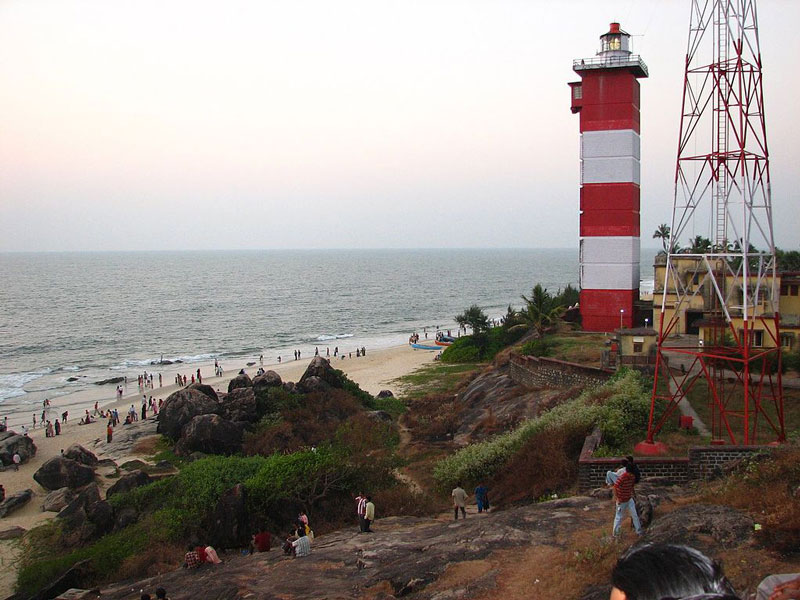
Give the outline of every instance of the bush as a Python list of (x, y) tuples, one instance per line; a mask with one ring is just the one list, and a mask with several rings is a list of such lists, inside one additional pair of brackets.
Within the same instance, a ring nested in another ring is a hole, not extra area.
[(530, 340), (521, 346), (521, 353), (526, 356), (543, 357), (551, 356), (554, 352), (555, 343), (551, 337), (544, 337)]
[(467, 446), (439, 462), (434, 469), (434, 478), (443, 489), (447, 489), (459, 481), (473, 483), (489, 479), (509, 462), (528, 440), (536, 438), (544, 432), (559, 429), (582, 432), (585, 437), (598, 424), (613, 445), (620, 444), (629, 436), (642, 435), (641, 425), (646, 426), (648, 412), (643, 418), (643, 405), (649, 410), (649, 395), (638, 372), (624, 369), (619, 375), (604, 385), (585, 392), (579, 396), (555, 407), (538, 418), (526, 421), (516, 429), (484, 442)]
[(502, 327), (495, 327), (479, 335), (464, 336), (458, 339), (450, 346), (444, 350), (441, 360), (446, 363), (467, 363), (491, 360), (499, 352), (504, 348), (518, 341), (525, 333), (524, 328), (510, 329)]

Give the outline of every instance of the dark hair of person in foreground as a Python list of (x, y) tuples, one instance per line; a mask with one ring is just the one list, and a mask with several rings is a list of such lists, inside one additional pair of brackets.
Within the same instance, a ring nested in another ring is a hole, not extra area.
[(734, 589), (724, 575), (719, 564), (693, 548), (684, 545), (662, 544), (646, 544), (632, 548), (619, 559), (611, 574), (612, 586), (611, 600), (660, 600), (673, 599), (720, 600), (737, 599)]

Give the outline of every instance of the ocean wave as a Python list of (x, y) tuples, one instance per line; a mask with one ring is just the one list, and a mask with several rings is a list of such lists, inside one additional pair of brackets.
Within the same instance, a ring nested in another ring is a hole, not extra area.
[(18, 373), (0, 374), (0, 399), (3, 400), (22, 396), (27, 393), (24, 389), (25, 385), (50, 373), (51, 369), (42, 369), (37, 371)]
[(316, 341), (327, 341), (339, 339), (343, 339), (350, 338), (354, 337), (354, 334), (342, 334), (330, 335), (322, 334), (313, 339)]

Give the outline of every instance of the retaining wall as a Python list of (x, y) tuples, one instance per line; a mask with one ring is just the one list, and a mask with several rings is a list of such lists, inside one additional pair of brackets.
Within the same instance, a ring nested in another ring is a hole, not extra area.
[(540, 387), (555, 386), (562, 387), (598, 385), (602, 385), (614, 374), (614, 370), (581, 365), (549, 358), (528, 356), (526, 357), (515, 357), (511, 360), (509, 376), (517, 383), (529, 387)]

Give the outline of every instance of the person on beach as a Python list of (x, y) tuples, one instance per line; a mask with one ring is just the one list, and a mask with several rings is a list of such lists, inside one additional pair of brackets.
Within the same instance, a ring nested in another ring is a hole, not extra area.
[(66, 424), (68, 417), (68, 411), (64, 411), (62, 414), (62, 425), (65, 424)]
[(33, 417), (33, 427), (31, 427), (35, 430), (37, 422), (36, 415), (34, 412)]
[(466, 519), (465, 503), (466, 505), (467, 494), (459, 482), (456, 487), (452, 490), (451, 495), (453, 500), (454, 512), (454, 520), (458, 520), (459, 509), (462, 514), (462, 518)]
[(61, 425), (58, 419), (56, 417), (54, 424), (54, 431), (56, 436), (60, 435), (61, 431)]
[(19, 466), (21, 462), (21, 458), (18, 452), (15, 452), (12, 457), (12, 462), (14, 466), (15, 471), (19, 471)]
[(113, 435), (113, 428), (112, 423), (110, 420), (107, 425), (107, 442), (108, 444), (112, 443)]

